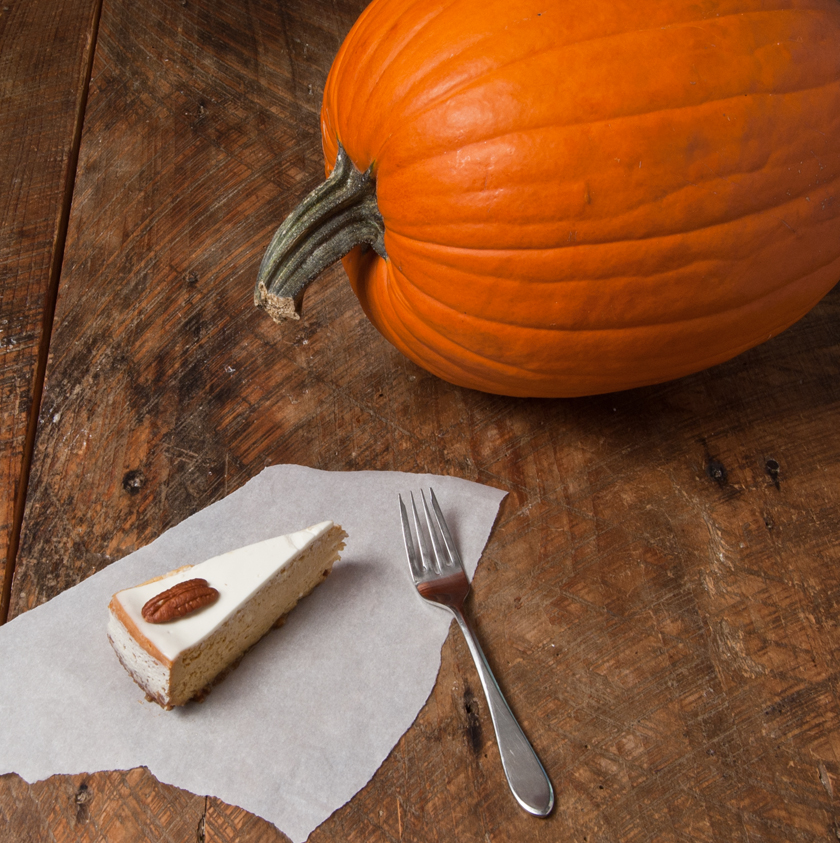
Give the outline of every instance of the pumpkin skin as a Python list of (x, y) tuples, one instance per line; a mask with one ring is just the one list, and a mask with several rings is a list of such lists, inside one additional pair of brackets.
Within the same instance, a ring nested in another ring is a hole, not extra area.
[(608, 392), (670, 380), (718, 364), (776, 335), (804, 315), (840, 278), (840, 3), (835, 0), (710, 0), (701, 3), (670, 0), (373, 0), (342, 44), (325, 85), (321, 131), (329, 174), (340, 143), (358, 170), (372, 169), (388, 258), (357, 247), (344, 258), (345, 271), (368, 318), (408, 358), (447, 381), (484, 391), (517, 396), (572, 396)]

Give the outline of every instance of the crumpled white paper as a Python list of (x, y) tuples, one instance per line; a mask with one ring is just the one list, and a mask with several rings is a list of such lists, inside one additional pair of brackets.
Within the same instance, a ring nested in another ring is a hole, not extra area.
[[(15, 772), (31, 783), (54, 775), (145, 766), (161, 781), (241, 807), (272, 822), (297, 843), (366, 784), (419, 713), (434, 685), (451, 616), (419, 599), (409, 578), (401, 534), (397, 494), (433, 486), (471, 577), (495, 520), (504, 492), (457, 478), (392, 472), (325, 472), (297, 466), (270, 467), (233, 494), (184, 521), (149, 545), (0, 628), (0, 773)], [(106, 638), (107, 606), (112, 593), (173, 569), (263, 539), (300, 529), (328, 518), (342, 525), (349, 536), (342, 558), (326, 581), (296, 607), (280, 630), (270, 632), (203, 701), (167, 712), (146, 699), (118, 662)]]

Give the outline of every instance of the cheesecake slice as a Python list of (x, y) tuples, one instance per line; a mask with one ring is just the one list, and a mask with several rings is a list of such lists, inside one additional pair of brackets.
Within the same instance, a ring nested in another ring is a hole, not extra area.
[(306, 595), (326, 578), (344, 546), (346, 535), (340, 526), (326, 521), (298, 532), (270, 539), (223, 554), (196, 565), (180, 568), (166, 575), (114, 594), (109, 605), (108, 638), (124, 668), (150, 699), (168, 710), (206, 692), (207, 687), (285, 616)]

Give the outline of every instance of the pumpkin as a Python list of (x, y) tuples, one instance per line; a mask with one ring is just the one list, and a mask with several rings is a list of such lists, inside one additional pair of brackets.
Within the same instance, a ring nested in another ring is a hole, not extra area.
[(826, 0), (373, 0), (343, 42), (326, 82), (321, 122), (328, 177), (279, 228), (260, 268), (255, 299), (277, 319), (297, 317), (303, 289), (326, 265), (342, 257), (350, 283), (369, 319), (404, 355), (443, 379), (474, 389), (516, 396), (571, 396), (608, 392), (670, 380), (725, 361), (781, 332), (811, 309), (840, 278), (840, 1)]

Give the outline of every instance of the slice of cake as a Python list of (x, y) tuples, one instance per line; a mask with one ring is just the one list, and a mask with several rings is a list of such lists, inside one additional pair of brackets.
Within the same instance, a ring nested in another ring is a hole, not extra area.
[(327, 577), (344, 546), (346, 535), (340, 526), (327, 521), (298, 532), (257, 543), (172, 572), (114, 595), (109, 606), (108, 637), (122, 665), (148, 697), (167, 709), (182, 705), (206, 689), (208, 685), (273, 627), (306, 595)]

